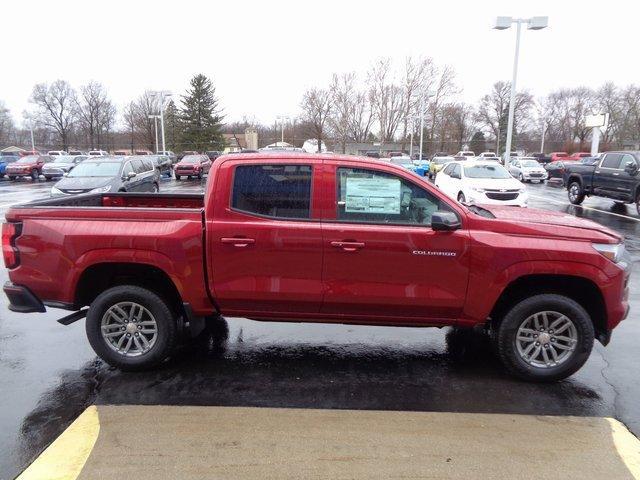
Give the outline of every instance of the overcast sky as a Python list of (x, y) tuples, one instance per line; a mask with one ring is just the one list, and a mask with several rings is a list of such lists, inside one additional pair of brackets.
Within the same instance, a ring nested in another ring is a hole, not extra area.
[(301, 1), (248, 0), (236, 1), (166, 1), (116, 0), (52, 1), (2, 1), (2, 28), (0, 96), (18, 121), (29, 104), (28, 100), (34, 83), (65, 79), (77, 87), (92, 79), (103, 83), (119, 108), (148, 89), (165, 89), (182, 94), (192, 74), (203, 73), (212, 78), (229, 121), (247, 116), (271, 124), (279, 114), (296, 115), (302, 93), (307, 87), (327, 85), (333, 72), (355, 71), (363, 74), (378, 56), (391, 56), (399, 66), (407, 55), (429, 55), (439, 64), (451, 64), (455, 69), (463, 100), (474, 103), (498, 80), (510, 80), (516, 28), (500, 31), (491, 29), (495, 15), (529, 16), (549, 15), (549, 28), (539, 31), (523, 30), (518, 86), (539, 95), (561, 86), (587, 85), (595, 87), (610, 79), (621, 86), (640, 81), (640, 68), (637, 61), (639, 2), (615, 0), (603, 2), (565, 0), (445, 1), (353, 1), (345, 0)]

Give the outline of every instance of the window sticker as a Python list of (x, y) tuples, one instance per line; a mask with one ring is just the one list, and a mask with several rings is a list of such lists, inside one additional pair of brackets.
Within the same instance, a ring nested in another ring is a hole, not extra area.
[(396, 178), (372, 177), (374, 178), (346, 178), (345, 212), (375, 213), (390, 214), (400, 214), (401, 198), (401, 180)]

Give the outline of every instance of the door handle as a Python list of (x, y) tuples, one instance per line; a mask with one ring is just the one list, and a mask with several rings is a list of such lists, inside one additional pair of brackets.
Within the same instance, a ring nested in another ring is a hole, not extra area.
[(361, 242), (349, 241), (331, 241), (331, 246), (338, 248), (342, 248), (344, 251), (353, 252), (365, 247), (365, 243)]
[(220, 239), (222, 244), (228, 244), (239, 248), (246, 247), (255, 243), (255, 239), (249, 238), (226, 237)]

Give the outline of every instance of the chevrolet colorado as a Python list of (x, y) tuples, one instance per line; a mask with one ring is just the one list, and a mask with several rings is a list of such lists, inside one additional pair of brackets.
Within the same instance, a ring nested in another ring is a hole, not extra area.
[(9, 208), (2, 231), (2, 249), (10, 280), (3, 288), (14, 312), (43, 312), (47, 306), (75, 311), (60, 321), (63, 325), (86, 316), (86, 333), (93, 348), (104, 361), (126, 370), (151, 367), (170, 357), (182, 331), (196, 331), (207, 321), (222, 315), (269, 321), (321, 322), (392, 326), (486, 328), (507, 371), (532, 381), (550, 381), (568, 377), (588, 359), (595, 339), (607, 345), (613, 328), (628, 315), (628, 282), (630, 263), (620, 235), (598, 224), (566, 214), (504, 206), (465, 206), (449, 198), (428, 182), (401, 167), (369, 158), (279, 152), (220, 156), (211, 167), (204, 195), (120, 193), (88, 194), (38, 201)]

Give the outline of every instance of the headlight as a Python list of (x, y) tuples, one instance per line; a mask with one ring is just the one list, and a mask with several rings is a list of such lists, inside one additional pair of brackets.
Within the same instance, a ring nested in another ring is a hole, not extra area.
[(518, 191), (518, 193), (524, 193), (526, 192), (526, 188), (520, 188)]
[(476, 192), (483, 193), (485, 192), (485, 190), (484, 188), (476, 187), (471, 187), (472, 190)]
[(103, 193), (107, 192), (111, 190), (111, 185), (107, 185), (107, 186), (95, 188), (90, 191), (89, 193)]
[(625, 248), (624, 243), (614, 244), (606, 244), (592, 243), (593, 248), (606, 257), (615, 263), (618, 263), (622, 258), (625, 252)]
[(53, 195), (61, 195), (65, 193), (63, 192), (59, 189), (54, 186), (55, 187), (52, 187), (50, 192), (52, 196)]

